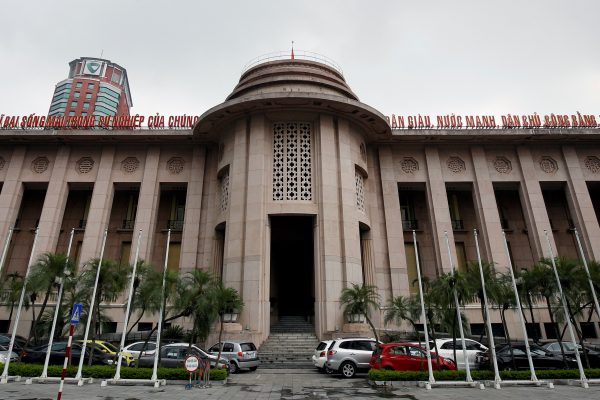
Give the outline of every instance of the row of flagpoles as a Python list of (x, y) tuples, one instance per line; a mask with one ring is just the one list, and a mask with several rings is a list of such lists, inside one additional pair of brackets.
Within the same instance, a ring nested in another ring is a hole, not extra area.
[[(90, 300), (90, 308), (87, 313), (87, 317), (78, 368), (75, 378), (79, 385), (83, 384), (82, 372), (93, 312), (96, 306), (95, 302), (108, 233), (108, 228), (104, 231), (93, 291)], [(133, 294), (133, 288), (139, 257), (139, 253), (142, 236), (142, 230), (140, 230), (137, 237), (137, 245), (132, 269), (129, 280), (129, 288), (122, 332), (114, 380), (121, 380), (120, 374), (127, 329)], [(59, 311), (61, 305), (67, 269), (65, 263), (65, 273), (60, 281), (53, 321), (49, 338), (46, 356), (43, 370), (39, 378), (43, 380), (47, 378), (48, 367)], [(8, 352), (2, 375), (0, 377), (0, 383), (6, 383), (10, 378), (8, 374), (10, 362), (10, 355), (13, 351), (15, 339), (19, 324), (26, 291), (26, 283), (22, 289), (11, 336)], [(156, 350), (154, 354), (153, 372), (150, 382), (158, 382), (157, 372), (160, 349), (161, 332), (164, 313), (164, 301), (161, 301), (158, 323), (158, 329), (156, 341)], [(163, 269), (163, 278), (160, 298), (164, 300), (165, 283), (168, 261), (171, 233), (169, 228), (167, 236), (165, 259)], [(30, 257), (25, 276), (24, 282), (27, 282), (33, 262), (38, 235), (38, 230), (36, 228)], [(0, 260), (0, 276), (8, 251), (9, 245), (14, 230), (10, 229)], [(70, 256), (75, 229), (71, 229), (66, 258), (68, 264)]]

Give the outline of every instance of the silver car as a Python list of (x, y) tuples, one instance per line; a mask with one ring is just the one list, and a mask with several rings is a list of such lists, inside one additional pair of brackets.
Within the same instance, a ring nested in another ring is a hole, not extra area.
[(320, 371), (325, 371), (326, 364), (327, 358), (327, 353), (328, 347), (333, 341), (329, 340), (327, 341), (321, 341), (317, 346), (314, 351), (312, 358), (313, 365)]
[[(239, 369), (248, 369), (251, 371), (255, 371), (258, 367), (260, 363), (256, 346), (251, 342), (243, 342), (227, 341), (223, 343), (223, 347), (221, 351), (221, 357), (227, 359), (229, 362), (229, 370), (231, 373), (235, 373), (239, 371)], [(209, 348), (208, 352), (213, 356), (217, 356), (219, 352), (220, 343), (218, 343)]]
[[(215, 368), (217, 357), (208, 354), (200, 348), (194, 345), (190, 347), (188, 343), (175, 343), (162, 346), (160, 349), (160, 367), (170, 367), (183, 368), (185, 360), (188, 355), (194, 355), (203, 360), (207, 360), (210, 364), (210, 368)], [(139, 362), (139, 367), (152, 367), (154, 362), (155, 355), (142, 353)], [(218, 368), (228, 368), (228, 364), (225, 358), (221, 357), (218, 364)]]
[(360, 370), (368, 370), (371, 357), (377, 343), (375, 339), (357, 338), (334, 339), (329, 346), (327, 352), (327, 358), (326, 367), (334, 372), (341, 373), (344, 378), (351, 378)]

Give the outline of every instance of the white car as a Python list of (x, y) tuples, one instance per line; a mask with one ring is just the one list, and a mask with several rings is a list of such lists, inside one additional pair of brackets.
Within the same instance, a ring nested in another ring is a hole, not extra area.
[(142, 350), (146, 355), (152, 355), (155, 353), (156, 345), (156, 341), (149, 341), (145, 348), (144, 346), (145, 342), (135, 342), (128, 345), (124, 347), (124, 351), (128, 352), (133, 355), (136, 360)]
[(312, 358), (313, 365), (321, 371), (325, 371), (325, 364), (327, 360), (327, 349), (329, 344), (333, 341), (330, 340), (326, 341), (321, 341), (315, 349)]
[[(460, 338), (456, 338), (456, 356), (457, 360), (454, 360), (454, 348), (452, 338), (435, 340), (438, 350), (440, 356), (454, 361), (457, 366), (457, 369), (466, 369), (462, 345)], [(478, 352), (484, 352), (488, 350), (487, 347), (476, 341), (469, 339), (465, 339), (465, 343), (466, 347), (468, 360), (470, 368), (473, 369), (476, 367), (475, 357)], [(433, 347), (431, 350), (434, 351)]]

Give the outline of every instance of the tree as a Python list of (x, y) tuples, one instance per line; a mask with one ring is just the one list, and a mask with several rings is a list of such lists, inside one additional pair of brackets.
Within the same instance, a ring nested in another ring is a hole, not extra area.
[(421, 344), (421, 338), (416, 324), (421, 316), (421, 307), (419, 298), (415, 296), (405, 297), (400, 295), (391, 299), (384, 316), (384, 323), (387, 324), (393, 321), (399, 326), (403, 321), (407, 321), (413, 329), (420, 346)]
[[(160, 296), (156, 296), (156, 293), (160, 293), (162, 286), (162, 275), (153, 270), (152, 266), (148, 264), (143, 260), (139, 260), (137, 264), (133, 285), (133, 292), (131, 296), (131, 306), (128, 321), (131, 321), (131, 316), (136, 309), (138, 312), (137, 319), (131, 324), (126, 333), (126, 337), (130, 334), (133, 329), (142, 318), (145, 313), (148, 309), (158, 310), (160, 306)], [(129, 268), (133, 271), (133, 265)]]
[[(34, 342), (38, 343), (38, 326), (42, 316), (46, 308), (49, 297), (56, 287), (60, 279), (64, 279), (66, 276), (70, 276), (74, 271), (74, 265), (65, 254), (48, 252), (41, 255), (33, 266), (27, 284), (28, 289), (32, 303), (32, 309), (34, 314), (32, 329), (26, 344), (28, 343), (31, 337), (31, 333), (33, 333)], [(34, 301), (36, 300), (38, 293), (43, 293), (43, 300), (36, 319), (35, 314)]]
[(490, 338), (493, 332), (489, 332), (487, 328), (487, 320), (486, 305), (481, 282), (481, 272), (483, 272), (486, 294), (488, 298), (492, 298), (499, 289), (497, 276), (493, 264), (485, 261), (483, 261), (480, 270), (478, 262), (469, 262), (466, 267), (465, 278), (468, 289), (472, 296), (478, 298), (480, 305), (480, 309), (485, 329), (481, 332), (479, 340), (481, 342), (485, 330), (487, 333), (488, 339), (488, 343), (491, 343)]
[[(99, 333), (101, 317), (100, 309), (101, 307), (101, 301), (115, 301), (124, 290), (127, 282), (127, 276), (126, 267), (117, 264), (109, 260), (103, 260), (101, 266), (96, 292), (94, 313), (91, 315), (92, 343), (94, 343)], [(98, 268), (100, 264), (100, 260), (96, 258), (89, 261), (85, 264), (80, 281), (83, 286), (93, 290)], [(89, 360), (89, 365), (91, 365), (94, 347), (92, 345)], [(88, 303), (87, 308), (89, 309), (91, 302), (88, 295)]]
[(530, 315), (532, 325), (534, 328), (534, 333), (533, 342), (538, 343), (540, 338), (538, 332), (533, 311), (533, 304), (542, 298), (541, 297), (538, 288), (538, 283), (535, 274), (531, 271), (527, 269), (523, 269), (518, 273), (517, 280), (517, 286), (521, 300), (526, 304)]
[(495, 290), (490, 298), (490, 301), (493, 307), (497, 307), (500, 311), (500, 315), (505, 337), (507, 341), (511, 355), (511, 358), (513, 366), (516, 370), (516, 366), (510, 333), (506, 321), (506, 311), (512, 308), (513, 310), (516, 306), (516, 299), (512, 284), (512, 278), (509, 271), (508, 273), (502, 274), (498, 277)]
[(372, 309), (379, 309), (379, 295), (375, 286), (352, 283), (350, 287), (343, 289), (340, 297), (340, 301), (344, 308), (343, 313), (345, 317), (355, 314), (363, 315), (371, 328), (375, 337), (377, 346), (379, 343), (379, 337), (370, 317)]
[(219, 350), (217, 360), (221, 360), (221, 353), (223, 348), (222, 335), (224, 324), (224, 315), (228, 313), (241, 312), (244, 305), (243, 301), (236, 289), (224, 286), (222, 282), (218, 280), (214, 287), (211, 294), (214, 298), (216, 303), (217, 312), (219, 316), (220, 321), (219, 338), (218, 336)]

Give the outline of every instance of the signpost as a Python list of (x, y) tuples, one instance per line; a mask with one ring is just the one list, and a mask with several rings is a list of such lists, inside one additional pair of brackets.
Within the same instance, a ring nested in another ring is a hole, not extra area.
[(185, 360), (184, 365), (185, 369), (189, 372), (189, 382), (185, 387), (186, 390), (190, 390), (192, 387), (192, 373), (196, 371), (198, 369), (200, 361), (199, 360), (196, 356), (190, 355)]
[[(65, 377), (66, 376), (68, 363), (70, 357), (71, 349), (72, 339), (74, 332), (75, 325), (79, 323), (83, 309), (83, 304), (76, 303), (73, 307), (71, 315), (70, 323), (69, 336), (65, 354), (65, 358), (62, 371), (57, 400), (61, 400)], [(80, 357), (83, 359), (85, 356), (83, 349)]]

